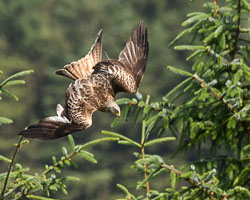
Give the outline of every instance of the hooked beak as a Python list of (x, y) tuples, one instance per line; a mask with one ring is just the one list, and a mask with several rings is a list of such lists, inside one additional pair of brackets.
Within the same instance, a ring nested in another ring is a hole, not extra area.
[(114, 115), (118, 116), (116, 117), (120, 117), (120, 113), (118, 113)]

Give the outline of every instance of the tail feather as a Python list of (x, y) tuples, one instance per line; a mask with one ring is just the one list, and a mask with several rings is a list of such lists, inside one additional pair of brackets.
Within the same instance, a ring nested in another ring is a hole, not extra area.
[(100, 30), (94, 44), (88, 54), (83, 58), (77, 61), (75, 61), (70, 64), (65, 65), (63, 69), (60, 69), (55, 72), (58, 75), (64, 76), (69, 78), (75, 80), (82, 78), (86, 78), (90, 77), (94, 69), (93, 69), (97, 63), (101, 61), (102, 57), (102, 34), (103, 30)]
[(85, 128), (81, 125), (76, 124), (68, 123), (66, 119), (61, 117), (62, 118), (59, 120), (54, 120), (59, 118), (61, 118), (57, 116), (53, 117), (50, 117), (40, 120), (37, 124), (33, 124), (29, 126), (18, 134), (28, 138), (36, 138), (45, 140), (49, 140), (56, 139), (81, 130)]

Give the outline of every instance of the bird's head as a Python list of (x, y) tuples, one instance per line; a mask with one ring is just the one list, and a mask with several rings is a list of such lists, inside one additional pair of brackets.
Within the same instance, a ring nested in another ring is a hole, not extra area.
[(116, 103), (116, 106), (114, 106), (110, 107), (110, 111), (118, 117), (120, 117), (120, 108)]
[(114, 114), (118, 117), (120, 117), (120, 108), (115, 101), (109, 101), (108, 104), (107, 109), (108, 107), (108, 111)]

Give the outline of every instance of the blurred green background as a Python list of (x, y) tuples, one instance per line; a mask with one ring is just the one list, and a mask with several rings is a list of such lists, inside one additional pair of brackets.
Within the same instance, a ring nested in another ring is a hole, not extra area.
[[(5, 73), (0, 77), (1, 80), (18, 71), (34, 68), (35, 72), (32, 76), (25, 77), (27, 85), (15, 87), (12, 91), (19, 97), (19, 102), (14, 102), (6, 97), (0, 103), (0, 115), (14, 120), (13, 125), (4, 125), (0, 127), (0, 154), (10, 157), (14, 150), (13, 145), (18, 139), (17, 133), (28, 125), (35, 122), (44, 117), (54, 115), (57, 103), (64, 104), (65, 92), (70, 80), (54, 75), (54, 71), (73, 61), (82, 57), (88, 52), (96, 37), (99, 30), (104, 28), (103, 43), (103, 59), (109, 58), (117, 58), (129, 36), (133, 27), (143, 20), (148, 28), (150, 46), (148, 64), (140, 90), (143, 95), (150, 94), (152, 100), (158, 100), (179, 82), (181, 77), (177, 76), (166, 70), (166, 65), (171, 65), (189, 70), (190, 63), (185, 61), (186, 52), (177, 52), (168, 47), (169, 42), (182, 30), (181, 24), (188, 12), (201, 10), (203, 1), (174, 0), (104, 0), (91, 0), (0, 0), (0, 69)], [(64, 196), (60, 191), (52, 196), (61, 199), (114, 199), (124, 195), (116, 186), (117, 182), (126, 185), (131, 191), (135, 191), (136, 181), (142, 180), (143, 175), (130, 168), (135, 159), (132, 153), (136, 150), (128, 146), (123, 146), (112, 143), (98, 144), (91, 149), (98, 161), (97, 166), (84, 160), (75, 160), (79, 168), (67, 168), (62, 175), (74, 175), (80, 177), (82, 181), (67, 183), (68, 196)], [(61, 156), (61, 146), (68, 146), (67, 137), (58, 140), (50, 141), (30, 140), (30, 144), (23, 147), (19, 153), (17, 159), (23, 166), (31, 167), (31, 173), (42, 172), (46, 163), (51, 163), (52, 155)], [(87, 130), (77, 133), (73, 135), (78, 144), (84, 143), (92, 139), (101, 137), (100, 133), (102, 129), (115, 131), (135, 139), (140, 137), (140, 125), (132, 129), (130, 121), (122, 124), (115, 128), (111, 128), (110, 124), (115, 117), (110, 114), (95, 112), (93, 122), (93, 126)], [(189, 160), (192, 155), (179, 155), (173, 159), (169, 159), (178, 147), (178, 141), (160, 145), (156, 148), (150, 149), (146, 152), (152, 154), (157, 153), (166, 158), (168, 163), (179, 166)], [(168, 183), (168, 179), (156, 180), (152, 188), (163, 189)], [(7, 172), (7, 165), (0, 161), (0, 172)], [(119, 94), (118, 98), (126, 96), (125, 94)]]

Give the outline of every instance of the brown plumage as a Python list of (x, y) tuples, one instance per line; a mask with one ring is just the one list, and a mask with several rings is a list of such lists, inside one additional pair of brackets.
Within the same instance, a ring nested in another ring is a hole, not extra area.
[(102, 52), (102, 29), (98, 34), (96, 41), (87, 55), (79, 60), (64, 66), (64, 68), (56, 71), (55, 73), (69, 78), (74, 80), (75, 82), (70, 84), (66, 93), (65, 104), (64, 109), (59, 103), (57, 106), (57, 116), (48, 117), (39, 121), (39, 123), (29, 126), (19, 134), (26, 137), (44, 139), (54, 139), (65, 136), (74, 132), (86, 129), (92, 125), (92, 114), (97, 110), (104, 112), (111, 112), (120, 117), (120, 109), (115, 100), (115, 95), (119, 92), (135, 93), (137, 90), (142, 79), (146, 66), (148, 54), (148, 48), (147, 31), (142, 20), (137, 27), (132, 30), (132, 34), (119, 56), (118, 60), (109, 59), (101, 62)]

